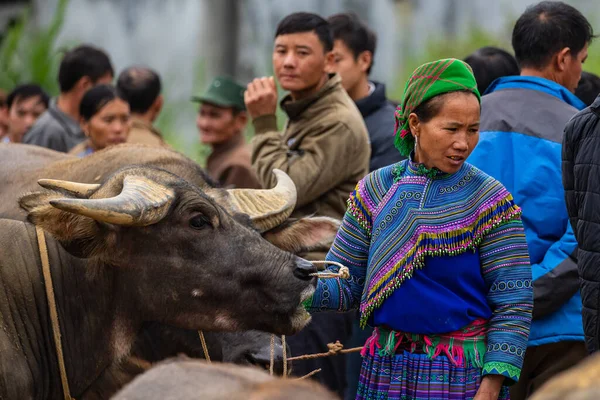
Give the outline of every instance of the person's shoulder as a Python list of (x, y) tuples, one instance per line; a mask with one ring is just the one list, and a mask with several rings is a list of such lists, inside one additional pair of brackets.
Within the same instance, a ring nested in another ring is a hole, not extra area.
[(357, 140), (359, 137), (368, 140), (368, 131), (364, 120), (354, 102), (350, 98), (350, 102), (340, 102), (334, 105), (334, 108), (329, 116), (332, 126), (343, 127), (345, 131), (347, 131), (346, 135), (354, 136), (352, 140)]
[(592, 142), (594, 146), (600, 145), (600, 141), (596, 139), (600, 134), (600, 96), (592, 105), (576, 113), (566, 124), (564, 130), (564, 143), (569, 144), (574, 144), (590, 138), (594, 138)]
[(142, 144), (158, 147), (165, 145), (163, 138), (155, 134), (152, 130), (146, 127), (142, 126), (132, 126), (127, 139), (127, 143)]
[(499, 192), (508, 191), (501, 182), (493, 177), (489, 175), (480, 169), (469, 163), (465, 162), (461, 170), (462, 177), (461, 178), (462, 181), (469, 182), (476, 186), (486, 186), (488, 187), (487, 191), (492, 194)]
[(23, 143), (28, 144), (34, 144), (42, 137), (50, 137), (55, 136), (63, 131), (62, 127), (47, 109), (36, 121), (25, 135), (23, 139)]
[(592, 120), (596, 121), (600, 120), (600, 94), (593, 103), (589, 106), (578, 112), (574, 115), (572, 117), (568, 122), (567, 126), (576, 124), (585, 123)]
[(47, 109), (45, 112), (43, 112), (30, 129), (30, 131), (41, 130), (43, 130), (50, 126), (58, 124), (54, 117), (52, 115)]
[(80, 153), (83, 153), (87, 148), (87, 142), (85, 141), (75, 145), (72, 149), (68, 151), (68, 154), (79, 156), (80, 156)]
[(370, 190), (377, 191), (383, 188), (387, 188), (393, 184), (394, 180), (394, 171), (398, 169), (398, 168), (402, 169), (406, 165), (407, 161), (403, 159), (402, 161), (383, 167), (371, 172), (359, 181), (359, 186), (363, 186), (370, 189)]
[(244, 142), (244, 143), (234, 147), (230, 152), (227, 158), (227, 162), (232, 165), (237, 165), (249, 168), (251, 167), (251, 157), (252, 151), (251, 146)]

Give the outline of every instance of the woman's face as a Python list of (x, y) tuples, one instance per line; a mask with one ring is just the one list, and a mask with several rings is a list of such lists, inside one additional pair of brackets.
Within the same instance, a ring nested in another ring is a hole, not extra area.
[(454, 173), (458, 171), (476, 146), (479, 138), (480, 105), (478, 100), (474, 94), (462, 92), (454, 92), (445, 95), (439, 99), (442, 103), (437, 114), (427, 122), (421, 122), (415, 113), (410, 114), (409, 119), (410, 130), (416, 140), (415, 153), (415, 161), (424, 164), (428, 168), (435, 167), (446, 173)]
[(90, 120), (83, 122), (83, 129), (89, 140), (91, 146), (94, 151), (100, 150), (106, 147), (126, 142), (130, 128), (130, 108), (128, 103), (119, 98), (116, 98), (102, 107)]

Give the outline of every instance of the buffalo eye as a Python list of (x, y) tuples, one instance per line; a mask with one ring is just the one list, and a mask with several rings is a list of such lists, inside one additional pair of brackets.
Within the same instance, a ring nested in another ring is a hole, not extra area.
[(189, 224), (191, 228), (198, 230), (200, 230), (211, 226), (211, 224), (209, 220), (206, 216), (200, 215), (198, 215), (190, 219)]

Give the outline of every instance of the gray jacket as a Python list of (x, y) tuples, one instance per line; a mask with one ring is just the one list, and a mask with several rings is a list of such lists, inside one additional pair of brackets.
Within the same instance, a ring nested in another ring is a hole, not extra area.
[(86, 138), (80, 127), (79, 123), (56, 107), (54, 100), (47, 111), (43, 113), (33, 126), (25, 135), (23, 139), (23, 143), (36, 145), (63, 152), (67, 152)]

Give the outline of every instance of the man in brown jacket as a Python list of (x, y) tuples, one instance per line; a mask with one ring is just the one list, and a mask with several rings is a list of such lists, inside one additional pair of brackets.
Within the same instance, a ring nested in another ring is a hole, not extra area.
[(281, 87), (291, 93), (281, 100), (281, 106), (288, 116), (288, 121), (283, 133), (278, 132), (276, 119), (277, 91), (273, 77), (256, 79), (249, 84), (245, 96), (246, 105), (255, 127), (253, 145), (252, 164), (263, 187), (274, 187), (275, 179), (272, 170), (277, 168), (287, 173), (297, 186), (298, 198), (296, 209), (293, 216), (299, 217), (311, 214), (342, 218), (346, 210), (346, 200), (358, 181), (369, 172), (370, 147), (367, 131), (362, 117), (355, 104), (342, 87), (340, 76), (326, 73), (333, 61), (332, 48), (334, 44), (328, 22), (315, 14), (297, 13), (290, 15), (280, 22), (276, 32), (273, 59), (274, 72)]
[(117, 82), (117, 88), (130, 105), (131, 113), (131, 127), (127, 141), (127, 143), (132, 143), (143, 144), (162, 147), (168, 147), (161, 133), (152, 125), (162, 111), (163, 103), (163, 97), (161, 93), (161, 83), (159, 75), (154, 71), (145, 67), (134, 66), (126, 69), (119, 75)]
[(244, 138), (244, 130), (247, 123), (247, 116), (243, 97), (244, 87), (227, 77), (217, 77), (211, 83), (206, 91), (200, 96), (193, 97), (192, 100), (201, 103), (197, 117), (197, 125), (202, 143), (212, 146), (212, 151), (207, 160), (206, 169), (209, 175), (224, 187), (247, 188), (262, 188), (257, 178), (251, 167), (251, 151)]
[[(328, 75), (326, 71), (333, 63), (333, 39), (328, 22), (315, 14), (295, 13), (283, 19), (277, 28), (273, 56), (274, 72), (282, 88), (290, 92), (280, 103), (289, 118), (283, 133), (278, 132), (275, 114), (278, 101), (274, 78), (256, 79), (248, 85), (245, 95), (245, 102), (255, 128), (252, 162), (264, 187), (272, 187), (276, 182), (271, 170), (277, 168), (286, 172), (297, 186), (298, 200), (294, 216), (299, 217), (311, 214), (342, 218), (346, 210), (346, 200), (358, 181), (369, 172), (370, 147), (367, 131), (360, 112), (341, 84), (339, 75)], [(298, 334), (290, 337), (288, 342), (293, 356), (322, 352), (328, 343), (337, 340), (346, 343), (351, 325), (351, 314), (317, 313), (310, 324)], [(315, 377), (342, 397), (345, 386), (345, 355), (316, 360), (307, 360), (294, 362), (294, 374), (301, 376), (319, 367), (323, 370)], [(325, 254), (306, 254), (307, 259), (324, 259)]]

